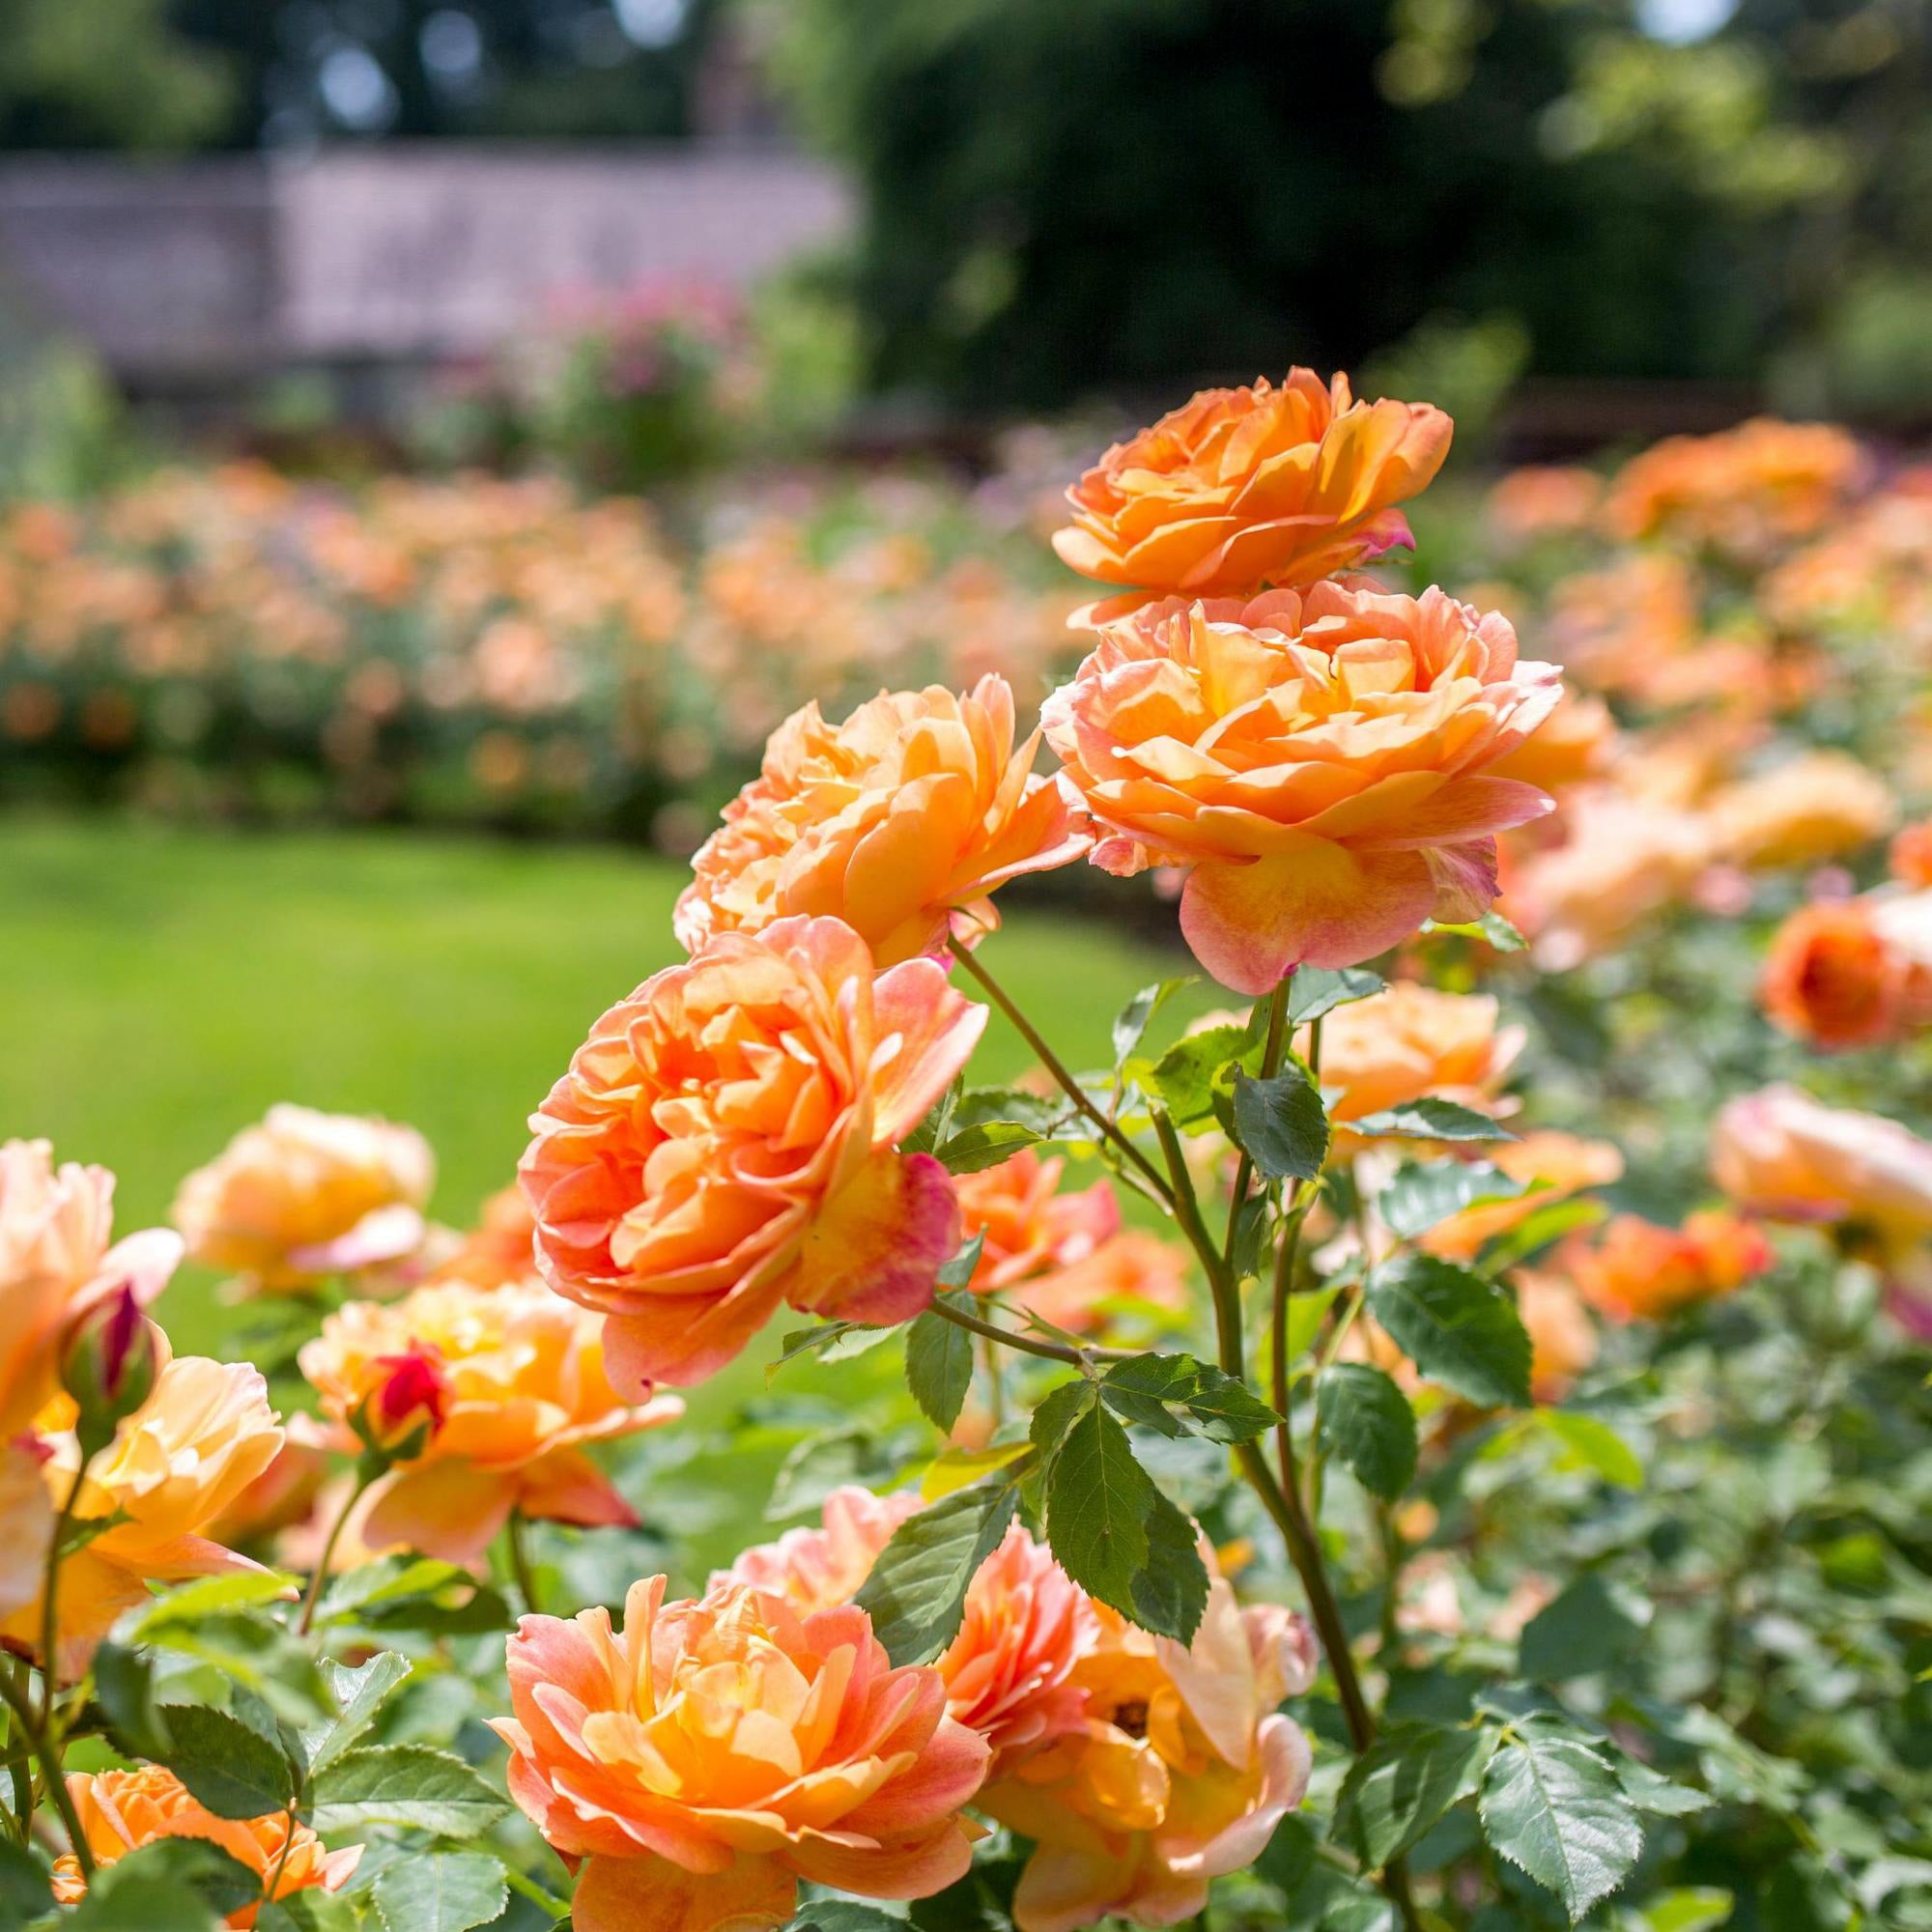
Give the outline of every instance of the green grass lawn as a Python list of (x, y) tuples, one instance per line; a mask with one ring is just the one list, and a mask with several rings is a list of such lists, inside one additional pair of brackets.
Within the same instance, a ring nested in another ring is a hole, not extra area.
[[(599, 1011), (678, 952), (668, 921), (684, 873), (668, 862), (607, 849), (519, 845), (395, 834), (214, 835), (106, 820), (0, 820), (0, 1136), (46, 1135), (62, 1156), (104, 1162), (121, 1176), (118, 1224), (124, 1231), (164, 1219), (177, 1180), (278, 1098), (408, 1121), (428, 1135), (442, 1164), (433, 1211), (460, 1225), (486, 1193), (507, 1182), (526, 1139), (525, 1121)], [(988, 961), (1074, 1065), (1104, 1059), (1109, 1019), (1136, 986), (1181, 964), (1091, 923), (1028, 912), (989, 943)], [(207, 1282), (186, 1273), (161, 1309), (182, 1347), (215, 1347)], [(992, 1081), (1018, 1073), (1030, 1056), (996, 1015), (973, 1076)]]

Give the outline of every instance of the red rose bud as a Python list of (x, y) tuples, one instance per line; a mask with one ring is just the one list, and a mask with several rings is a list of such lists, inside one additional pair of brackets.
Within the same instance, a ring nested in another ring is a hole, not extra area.
[(378, 1358), (374, 1366), (380, 1378), (351, 1419), (355, 1431), (367, 1447), (386, 1461), (407, 1461), (420, 1455), (445, 1419), (448, 1382), (439, 1355), (414, 1344), (403, 1353)]
[(68, 1339), (61, 1364), (62, 1384), (77, 1407), (76, 1434), (84, 1455), (92, 1456), (111, 1443), (120, 1422), (140, 1407), (152, 1390), (158, 1366), (156, 1332), (141, 1311), (132, 1287), (126, 1286), (96, 1303), (76, 1322)]

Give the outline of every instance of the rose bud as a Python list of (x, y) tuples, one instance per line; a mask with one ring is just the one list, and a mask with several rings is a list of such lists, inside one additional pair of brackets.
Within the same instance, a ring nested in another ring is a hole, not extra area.
[(121, 1421), (141, 1406), (153, 1389), (158, 1364), (155, 1330), (142, 1314), (132, 1286), (125, 1285), (94, 1304), (72, 1327), (61, 1359), (61, 1384), (76, 1406), (75, 1431), (84, 1457), (92, 1457), (111, 1443)]
[(367, 1395), (350, 1417), (350, 1426), (382, 1466), (418, 1458), (445, 1419), (448, 1381), (438, 1354), (413, 1344), (405, 1352), (380, 1357), (372, 1366), (378, 1374)]

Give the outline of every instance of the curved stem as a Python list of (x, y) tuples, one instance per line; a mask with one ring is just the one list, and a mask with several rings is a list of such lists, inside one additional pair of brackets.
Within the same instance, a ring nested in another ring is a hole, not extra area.
[(1084, 1368), (1095, 1361), (1131, 1359), (1137, 1350), (1096, 1347), (1080, 1349), (1005, 1328), (951, 1306), (942, 1299), (935, 1299), (928, 1312), (982, 1338), (1036, 1356)]
[(374, 1478), (358, 1473), (358, 1479), (330, 1526), (319, 1555), (296, 1628), (298, 1635), (307, 1636), (312, 1630), (317, 1609), (329, 1574), (330, 1560), (352, 1514)]
[(68, 1791), (58, 1749), (43, 1728), (35, 1722), (28, 1694), (6, 1672), (0, 1672), (0, 1699), (6, 1702), (22, 1730), (31, 1741), (41, 1767), (47, 1797), (59, 1812), (70, 1840), (70, 1847), (84, 1877), (93, 1875), (95, 1861)]
[(526, 1615), (541, 1614), (526, 1535), (526, 1520), (520, 1510), (513, 1509), (506, 1524), (506, 1540), (511, 1571)]
[(1105, 1140), (1112, 1142), (1125, 1157), (1137, 1167), (1164, 1202), (1170, 1198), (1167, 1181), (1135, 1142), (1094, 1105), (1075, 1078), (990, 972), (955, 937), (948, 941), (952, 956), (961, 963), (1025, 1040), (1053, 1079)]

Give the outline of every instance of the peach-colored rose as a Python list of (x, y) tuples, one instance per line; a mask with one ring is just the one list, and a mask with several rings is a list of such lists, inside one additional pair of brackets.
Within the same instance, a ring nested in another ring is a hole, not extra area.
[(1102, 1177), (1083, 1190), (1060, 1189), (1066, 1162), (1059, 1155), (1044, 1156), (1027, 1147), (1000, 1164), (954, 1178), (964, 1241), (983, 1233), (984, 1240), (970, 1285), (979, 1293), (999, 1293), (1040, 1274), (1083, 1261), (1120, 1228), (1120, 1209), (1110, 1182)]
[(1932, 1146), (1896, 1122), (1871, 1114), (1825, 1105), (1792, 1087), (1777, 1085), (1733, 1099), (1719, 1112), (1711, 1139), (1711, 1168), (1718, 1185), (1743, 1211), (1774, 1220), (1867, 1225), (1890, 1242), (1909, 1247), (1932, 1232)]
[(328, 1479), (329, 1456), (316, 1445), (289, 1438), (270, 1463), (238, 1494), (228, 1508), (207, 1525), (205, 1533), (211, 1541), (234, 1548), (269, 1541), (309, 1519), (315, 1512)]
[[(110, 1523), (63, 1559), (57, 1604), (60, 1674), (77, 1676), (116, 1616), (148, 1598), (147, 1584), (257, 1568), (204, 1534), (276, 1457), (284, 1438), (258, 1369), (197, 1357), (177, 1357), (161, 1367), (148, 1399), (120, 1428), (111, 1445), (89, 1463), (72, 1510), (77, 1521)], [(72, 1406), (62, 1399), (42, 1417), (42, 1433), (51, 1436), (53, 1452), (42, 1471), (50, 1493), (65, 1500), (80, 1458), (69, 1426)], [(0, 1644), (37, 1656), (42, 1624), (38, 1595), (34, 1605), (0, 1623)]]
[(495, 1193), (484, 1202), (475, 1228), (461, 1237), (450, 1253), (432, 1269), (432, 1279), (455, 1278), (478, 1287), (492, 1287), (528, 1280), (536, 1275), (534, 1217), (521, 1190), (513, 1184)]
[(1725, 786), (1709, 801), (1707, 814), (1718, 852), (1738, 864), (1765, 870), (1812, 866), (1849, 854), (1886, 835), (1895, 819), (1895, 805), (1885, 780), (1848, 753), (1815, 750), (1798, 755), (1774, 768)]
[(0, 1441), (20, 1434), (55, 1391), (59, 1353), (73, 1323), (102, 1297), (125, 1287), (144, 1305), (164, 1288), (182, 1255), (182, 1241), (168, 1230), (146, 1230), (110, 1246), (114, 1177), (104, 1169), (69, 1162), (56, 1167), (47, 1141), (10, 1140), (0, 1145)]
[(424, 1139), (412, 1129), (376, 1119), (332, 1115), (287, 1103), (271, 1107), (264, 1121), (240, 1132), (213, 1161), (187, 1177), (177, 1195), (173, 1216), (196, 1261), (235, 1273), (253, 1288), (274, 1291), (307, 1288), (327, 1277), (380, 1266), (412, 1253), (424, 1236), (422, 1209), (434, 1181), (434, 1158)]
[(1015, 1303), (1057, 1326), (1082, 1336), (1096, 1332), (1115, 1317), (1183, 1311), (1188, 1307), (1195, 1261), (1188, 1246), (1135, 1229), (1123, 1229), (1105, 1239), (1083, 1258), (1019, 1284), (1009, 1296)]
[(604, 1372), (602, 1327), (596, 1316), (535, 1283), (483, 1289), (453, 1280), (425, 1285), (394, 1303), (355, 1302), (333, 1312), (300, 1353), (300, 1365), (331, 1424), (331, 1445), (350, 1452), (357, 1445), (349, 1426), (395, 1383), (394, 1364), (422, 1361), (431, 1372), (430, 1393), (404, 1393), (393, 1433), (424, 1432), (420, 1450), (379, 1480), (360, 1532), (376, 1548), (399, 1543), (453, 1562), (469, 1562), (485, 1551), (514, 1511), (529, 1518), (590, 1525), (634, 1523), (636, 1516), (587, 1451), (590, 1446), (672, 1421), (684, 1412), (680, 1399), (658, 1395), (633, 1406), (620, 1400)]
[(1783, 1031), (1821, 1049), (1837, 1050), (1877, 1044), (1896, 1037), (1932, 1015), (1932, 991), (1925, 969), (1889, 940), (1872, 900), (1816, 900), (1787, 917), (1774, 936), (1760, 981), (1759, 998), (1768, 1017)]
[(1568, 689), (1549, 717), (1528, 739), (1489, 768), (1491, 776), (1520, 781), (1555, 795), (1601, 777), (1613, 759), (1618, 735), (1611, 712), (1602, 699)]
[(698, 851), (675, 915), (677, 937), (693, 952), (721, 930), (755, 932), (789, 915), (841, 918), (866, 939), (881, 968), (941, 948), (950, 934), (969, 943), (1000, 923), (989, 895), (1012, 877), (1071, 863), (1089, 850), (1092, 838), (1052, 781), (1033, 775), (1038, 731), (1015, 748), (1014, 699), (1005, 679), (989, 673), (963, 696), (935, 686), (917, 693), (887, 693), (861, 706), (842, 725), (829, 725), (812, 702), (781, 724), (767, 746), (759, 777), (725, 809), (724, 825)]
[(1437, 1255), (1460, 1260), (1473, 1259), (1486, 1242), (1511, 1230), (1537, 1210), (1593, 1187), (1608, 1185), (1620, 1179), (1625, 1169), (1622, 1153), (1610, 1143), (1587, 1141), (1556, 1130), (1538, 1130), (1484, 1150), (1481, 1156), (1530, 1191), (1512, 1199), (1477, 1204), (1439, 1223), (1422, 1237), (1421, 1245)]
[(1295, 964), (1345, 967), (1407, 939), (1427, 918), (1477, 918), (1495, 897), (1493, 835), (1550, 810), (1548, 795), (1488, 770), (1522, 743), (1561, 695), (1554, 667), (1519, 663), (1513, 629), (1433, 589), (1417, 600), (1353, 584), (1321, 582), (1309, 589), (1190, 606), (1174, 599), (1101, 627), (1099, 645), (1041, 711), (1048, 740), (1065, 764), (1061, 778), (1109, 835), (1094, 849), (1094, 863), (1123, 875), (1155, 864), (1187, 867), (1180, 924), (1198, 959), (1228, 987), (1264, 995)]
[(866, 943), (839, 920), (785, 919), (756, 934), (722, 933), (690, 962), (662, 970), (600, 1019), (537, 1114), (519, 1176), (536, 1217), (540, 1266), (555, 1290), (606, 1314), (606, 1366), (618, 1391), (633, 1395), (654, 1378), (681, 1385), (701, 1379), (737, 1354), (782, 1300), (806, 1312), (884, 1324), (908, 1319), (929, 1302), (937, 1270), (957, 1244), (957, 1210), (949, 1176), (932, 1157), (895, 1151), (968, 1059), (985, 1019), (927, 958), (905, 961), (875, 977)]
[(1492, 527), (1508, 542), (1520, 544), (1547, 536), (1575, 534), (1588, 527), (1603, 494), (1603, 482), (1593, 470), (1578, 467), (1528, 467), (1510, 471), (1491, 489), (1485, 507)]
[(1531, 1387), (1536, 1401), (1541, 1404), (1560, 1403), (1581, 1374), (1595, 1362), (1599, 1348), (1598, 1332), (1575, 1285), (1561, 1274), (1545, 1269), (1523, 1268), (1514, 1276), (1519, 1312), (1531, 1343)]
[(899, 1525), (923, 1506), (917, 1491), (899, 1491), (881, 1496), (855, 1485), (836, 1489), (822, 1505), (820, 1523), (788, 1529), (776, 1542), (748, 1548), (726, 1569), (711, 1576), (710, 1589), (737, 1582), (781, 1598), (802, 1614), (834, 1607), (849, 1602), (867, 1578), (878, 1556)]
[(1142, 1924), (1178, 1924), (1203, 1909), (1210, 1880), (1250, 1864), (1305, 1790), (1312, 1755), (1300, 1728), (1274, 1709), (1287, 1693), (1306, 1690), (1314, 1676), (1314, 1650), (1299, 1621), (1270, 1607), (1240, 1610), (1208, 1550), (1211, 1580), (1208, 1607), (1191, 1647), (1139, 1631), (1104, 1605), (1094, 1605), (1096, 1639), (1071, 1674), (1086, 1702), (1082, 1726), (1016, 1758), (980, 1795), (980, 1808), (1036, 1844), (1014, 1896), (1013, 1915), (1020, 1932), (1072, 1932), (1115, 1915)]
[[(1500, 1027), (1498, 1002), (1490, 996), (1447, 993), (1411, 981), (1396, 981), (1381, 992), (1334, 1009), (1322, 1022), (1319, 1075), (1323, 1089), (1336, 1093), (1329, 1111), (1335, 1122), (1346, 1123), (1429, 1095), (1488, 1112), (1497, 1112), (1500, 1090), (1526, 1038), (1520, 1026)], [(1310, 1036), (1304, 1032), (1296, 1045), (1305, 1054), (1310, 1048)]]
[(1681, 1310), (1729, 1293), (1770, 1265), (1773, 1258), (1769, 1244), (1750, 1223), (1720, 1209), (1690, 1214), (1681, 1229), (1669, 1229), (1629, 1214), (1614, 1216), (1594, 1241), (1576, 1239), (1565, 1245), (1562, 1262), (1585, 1300), (1600, 1313), (1618, 1322), (1663, 1319)]
[(932, 1667), (893, 1668), (865, 1613), (849, 1605), (801, 1616), (781, 1599), (739, 1584), (667, 1605), (663, 1577), (631, 1587), (621, 1634), (601, 1607), (566, 1620), (526, 1616), (507, 1646), (512, 1717), (494, 1725), (511, 1748), (508, 1788), (550, 1843), (580, 1869), (572, 1913), (580, 1932), (767, 1932), (791, 1918), (800, 1878), (870, 1898), (926, 1897), (964, 1875), (972, 1842), (960, 1812), (980, 1785), (989, 1754), (984, 1741), (947, 1716), (944, 1681)]
[(1786, 539), (1815, 530), (1840, 506), (1863, 466), (1858, 443), (1843, 430), (1825, 424), (1793, 424), (1760, 417), (1715, 436), (1667, 438), (1631, 460), (1616, 476), (1603, 509), (1608, 529), (1620, 537), (1641, 537), (1661, 532), (1753, 550), (1774, 539)]
[(1454, 425), (1439, 410), (1389, 400), (1358, 404), (1341, 373), (1325, 385), (1309, 370), (1294, 367), (1278, 388), (1263, 379), (1248, 386), (1205, 391), (1102, 456), (1066, 493), (1073, 520), (1052, 539), (1063, 561), (1088, 578), (1151, 596), (1245, 596), (1264, 586), (1307, 583), (1413, 543), (1406, 523), (1394, 506), (1419, 494), (1433, 480), (1449, 449)]
[[(158, 1765), (67, 1776), (69, 1796), (97, 1866), (110, 1866), (128, 1854), (163, 1838), (198, 1838), (220, 1848), (272, 1888), (267, 1896), (277, 1901), (311, 1889), (339, 1891), (357, 1867), (363, 1849), (360, 1844), (330, 1852), (311, 1829), (277, 1812), (246, 1820), (225, 1819), (204, 1808), (171, 1772)], [(76, 1859), (71, 1853), (57, 1860), (52, 1877), (56, 1901), (67, 1906), (80, 1902), (88, 1888)], [(223, 1921), (231, 1928), (252, 1928), (260, 1911), (259, 1901), (236, 1910)]]

